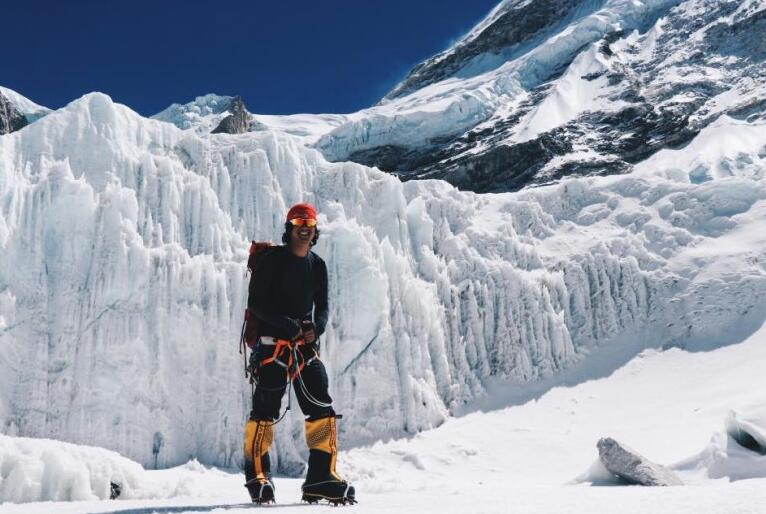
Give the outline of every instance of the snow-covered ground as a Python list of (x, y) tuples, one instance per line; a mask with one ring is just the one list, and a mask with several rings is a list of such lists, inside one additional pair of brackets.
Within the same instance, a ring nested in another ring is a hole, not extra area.
[[(501, 512), (548, 513), (554, 512), (691, 513), (762, 513), (766, 502), (766, 456), (740, 448), (725, 433), (725, 421), (733, 409), (743, 418), (756, 411), (756, 422), (766, 429), (766, 393), (763, 386), (762, 364), (766, 359), (766, 325), (742, 342), (707, 351), (647, 350), (606, 376), (587, 378), (588, 370), (580, 369), (552, 381), (526, 400), (498, 392), (487, 395), (483, 409), (452, 419), (439, 428), (410, 437), (342, 451), (338, 469), (355, 483), (360, 503), (352, 509), (359, 512)], [(212, 469), (193, 463), (169, 470), (133, 472), (133, 488), (125, 491), (132, 500), (5, 504), (0, 509), (8, 514), (53, 511), (61, 513), (110, 512), (236, 512), (249, 508), (241, 474)], [(671, 466), (686, 484), (668, 488), (619, 485), (618, 480), (607, 481), (592, 465), (597, 458), (596, 440), (608, 435), (638, 450), (651, 460)], [(26, 464), (30, 490), (44, 475), (50, 490), (60, 490), (59, 478), (77, 490), (69, 468), (41, 444), (48, 461)], [(276, 478), (278, 504), (267, 508), (289, 510), (300, 498), (300, 479)], [(6, 452), (0, 464), (4, 481), (14, 470), (14, 454)], [(107, 484), (117, 466), (103, 466), (92, 474)], [(0, 492), (8, 497), (1, 481)]]

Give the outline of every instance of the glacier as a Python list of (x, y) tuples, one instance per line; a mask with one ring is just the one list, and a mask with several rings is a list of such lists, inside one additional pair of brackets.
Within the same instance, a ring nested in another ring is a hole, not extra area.
[[(643, 348), (665, 345), (696, 349), (738, 341), (766, 319), (761, 297), (766, 291), (766, 204), (764, 124), (723, 117), (702, 131), (688, 148), (660, 152), (629, 176), (567, 179), (555, 185), (512, 193), (482, 195), (458, 190), (441, 180), (403, 182), (383, 172), (354, 163), (331, 163), (297, 137), (273, 129), (237, 135), (205, 135), (141, 116), (100, 93), (91, 93), (0, 140), (0, 348), (0, 428), (7, 435), (50, 438), (108, 448), (149, 467), (154, 464), (153, 443), (158, 433), (164, 442), (156, 461), (162, 468), (197, 458), (203, 463), (229, 467), (239, 465), (242, 423), (249, 409), (249, 392), (236, 348), (246, 296), (245, 260), (249, 240), (277, 240), (288, 205), (307, 200), (318, 206), (323, 233), (316, 250), (329, 263), (331, 299), (330, 321), (322, 346), (336, 407), (343, 415), (342, 444), (356, 445), (431, 429), (484, 394), (488, 384), (500, 380), (508, 392), (585, 363), (605, 349), (616, 348), (632, 356)], [(277, 433), (276, 465), (282, 473), (297, 475), (305, 465), (301, 415), (294, 412)]]

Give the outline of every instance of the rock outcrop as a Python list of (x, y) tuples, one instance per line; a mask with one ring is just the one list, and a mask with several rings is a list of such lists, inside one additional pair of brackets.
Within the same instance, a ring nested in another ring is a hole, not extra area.
[(10, 133), (19, 130), (28, 124), (28, 120), (26, 118), (11, 102), (7, 97), (0, 93), (0, 135)]
[(651, 462), (636, 452), (610, 438), (602, 438), (598, 442), (599, 459), (610, 472), (628, 482), (628, 483), (647, 486), (668, 486), (683, 485), (683, 483), (673, 471), (664, 466)]
[(253, 121), (251, 114), (247, 110), (245, 104), (240, 96), (235, 96), (227, 109), (231, 114), (223, 119), (216, 128), (211, 131), (211, 133), (218, 133), (239, 134), (247, 132), (251, 129)]

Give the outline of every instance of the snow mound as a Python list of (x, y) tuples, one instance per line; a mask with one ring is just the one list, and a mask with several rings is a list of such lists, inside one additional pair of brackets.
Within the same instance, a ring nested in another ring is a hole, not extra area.
[(740, 412), (732, 410), (726, 420), (726, 428), (727, 432), (737, 443), (746, 448), (762, 455), (766, 455), (766, 405), (761, 404), (757, 406)]
[(44, 439), (14, 438), (0, 434), (0, 500), (11, 502), (52, 501), (68, 501), (106, 499), (110, 498), (110, 482), (119, 483), (126, 497), (131, 497), (140, 486), (143, 469), (140, 465), (113, 452), (93, 447), (81, 446)]
[(714, 479), (726, 478), (733, 481), (738, 480), (766, 477), (766, 403), (760, 402), (742, 409), (731, 410), (726, 418), (725, 429), (715, 433), (707, 446), (702, 452), (675, 465), (675, 469), (699, 480), (707, 478)]
[(114, 452), (96, 447), (71, 444), (52, 440), (15, 437), (0, 434), (0, 502), (21, 503), (43, 501), (81, 501), (110, 499), (113, 484), (117, 484), (121, 490), (118, 499), (163, 499), (181, 496), (197, 496), (209, 494), (209, 488), (200, 487), (202, 483), (214, 483), (229, 476), (225, 472), (208, 469), (194, 460), (176, 468), (160, 471), (147, 471), (141, 465)]

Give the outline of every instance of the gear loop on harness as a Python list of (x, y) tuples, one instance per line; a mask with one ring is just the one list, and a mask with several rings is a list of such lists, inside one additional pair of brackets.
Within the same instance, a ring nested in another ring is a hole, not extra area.
[[(303, 338), (298, 338), (294, 340), (272, 338), (261, 343), (265, 346), (274, 346), (274, 350), (270, 356), (259, 361), (259, 366), (263, 366), (274, 363), (286, 369), (287, 375), (287, 381), (290, 382), (299, 377), (304, 367), (318, 358), (315, 350), (312, 349), (314, 355), (306, 361), (301, 352), (298, 351), (298, 347), (308, 345)], [(287, 361), (282, 360), (285, 354), (287, 355)]]

